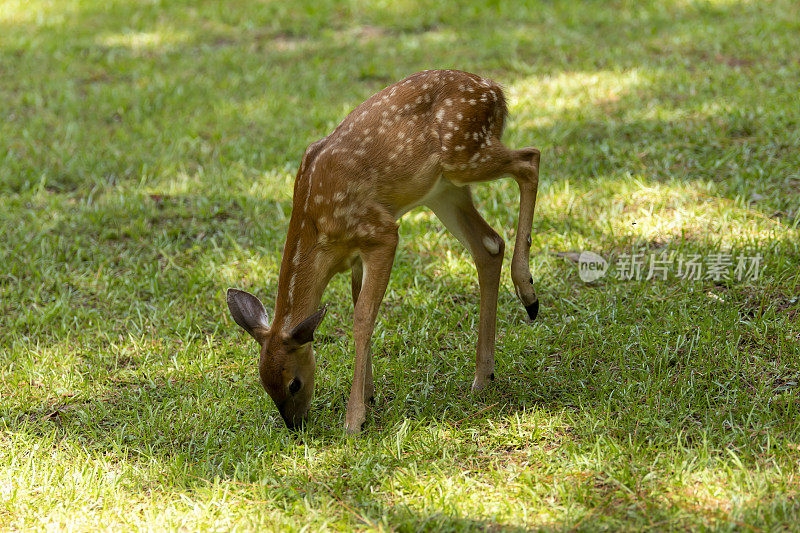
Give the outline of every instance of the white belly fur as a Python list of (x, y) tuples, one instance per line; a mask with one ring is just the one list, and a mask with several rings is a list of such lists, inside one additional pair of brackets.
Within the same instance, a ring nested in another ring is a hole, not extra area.
[(440, 175), (429, 191), (420, 199), (408, 205), (400, 207), (394, 219), (398, 220), (403, 217), (406, 213), (415, 208), (421, 206), (426, 205), (429, 200), (437, 196), (447, 189), (454, 185), (448, 180)]

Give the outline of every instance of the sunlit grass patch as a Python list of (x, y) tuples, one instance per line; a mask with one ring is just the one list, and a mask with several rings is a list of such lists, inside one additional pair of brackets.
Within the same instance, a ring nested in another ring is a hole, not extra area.
[(560, 118), (571, 113), (587, 113), (591, 116), (604, 113), (624, 96), (628, 95), (642, 84), (641, 74), (636, 69), (622, 72), (602, 71), (580, 72), (564, 72), (548, 76), (532, 76), (517, 82), (507, 89), (511, 112), (520, 118), (513, 119), (519, 129), (531, 129), (554, 126)]
[(626, 176), (619, 179), (597, 179), (585, 184), (581, 183), (571, 191), (566, 181), (562, 189), (548, 199), (553, 203), (542, 211), (567, 216), (571, 212), (585, 213), (598, 232), (605, 231), (617, 239), (626, 238), (636, 242), (665, 242), (675, 239), (689, 239), (725, 247), (746, 244), (757, 246), (778, 239), (790, 239), (799, 235), (797, 230), (752, 208), (741, 200), (731, 200), (720, 195), (716, 184), (705, 181), (670, 180), (666, 182), (648, 183), (641, 177)]
[(128, 32), (102, 35), (97, 38), (98, 43), (105, 46), (112, 47), (123, 46), (135, 51), (141, 51), (151, 49), (162, 49), (167, 48), (172, 44), (183, 42), (187, 37), (187, 33), (171, 28), (166, 28), (156, 32)]

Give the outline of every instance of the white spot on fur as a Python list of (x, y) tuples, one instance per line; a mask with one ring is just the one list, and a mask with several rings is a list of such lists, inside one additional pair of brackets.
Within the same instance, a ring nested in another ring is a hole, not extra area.
[(352, 204), (348, 204), (338, 207), (334, 210), (333, 215), (336, 218), (340, 218), (351, 219), (356, 212), (356, 206)]
[[(287, 307), (291, 310), (292, 308), (292, 302), (294, 299), (294, 273), (289, 280), (289, 288), (286, 293), (286, 299)], [(283, 319), (283, 327), (288, 326), (292, 318), (291, 311), (288, 311)]]
[(491, 236), (487, 235), (483, 237), (482, 241), (485, 248), (491, 255), (497, 255), (500, 250), (500, 245), (498, 241)]
[(367, 224), (362, 224), (358, 226), (357, 232), (361, 237), (374, 236), (375, 232), (374, 228)]

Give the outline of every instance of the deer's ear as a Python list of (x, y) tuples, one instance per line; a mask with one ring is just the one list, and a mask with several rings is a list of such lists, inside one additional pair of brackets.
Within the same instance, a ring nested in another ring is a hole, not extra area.
[(267, 334), (269, 329), (268, 321), (265, 308), (259, 299), (255, 296), (245, 291), (232, 288), (227, 289), (227, 304), (232, 317), (236, 323), (251, 335), (257, 341), (261, 343)]
[(290, 334), (290, 339), (299, 345), (302, 345), (311, 342), (315, 331), (327, 313), (327, 304), (305, 319), (299, 324), (293, 328)]

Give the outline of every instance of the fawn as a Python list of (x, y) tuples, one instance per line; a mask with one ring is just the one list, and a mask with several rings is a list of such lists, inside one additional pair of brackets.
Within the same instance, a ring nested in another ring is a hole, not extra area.
[(349, 113), (330, 135), (310, 145), (305, 151), (294, 185), (293, 206), (279, 274), (276, 301), (271, 325), (262, 303), (252, 293), (228, 288), (227, 303), (233, 319), (260, 344), (259, 378), (274, 402), (289, 429), (304, 424), (313, 396), (315, 365), (312, 343), (314, 332), (324, 317), (327, 308), (319, 308), (324, 289), (334, 274), (350, 269), (354, 310), (355, 371), (346, 414), (346, 430), (351, 434), (359, 433), (366, 418), (366, 404), (374, 395), (370, 342), (379, 306), (387, 287), (398, 241), (398, 220), (415, 206), (427, 206), (470, 252), (476, 264), (480, 289), (480, 313), (475, 376), (472, 391), (481, 391), (494, 376), (495, 327), (500, 274), (505, 243), (474, 208), (469, 184), (512, 175), (520, 189), (520, 208), (511, 272), (516, 292), (532, 321), (539, 309), (529, 267), (532, 221), (537, 191), (540, 151), (534, 148), (510, 150), (500, 141), (508, 108), (500, 85), (490, 80), (458, 70), (430, 70), (414, 74), (378, 92)]

